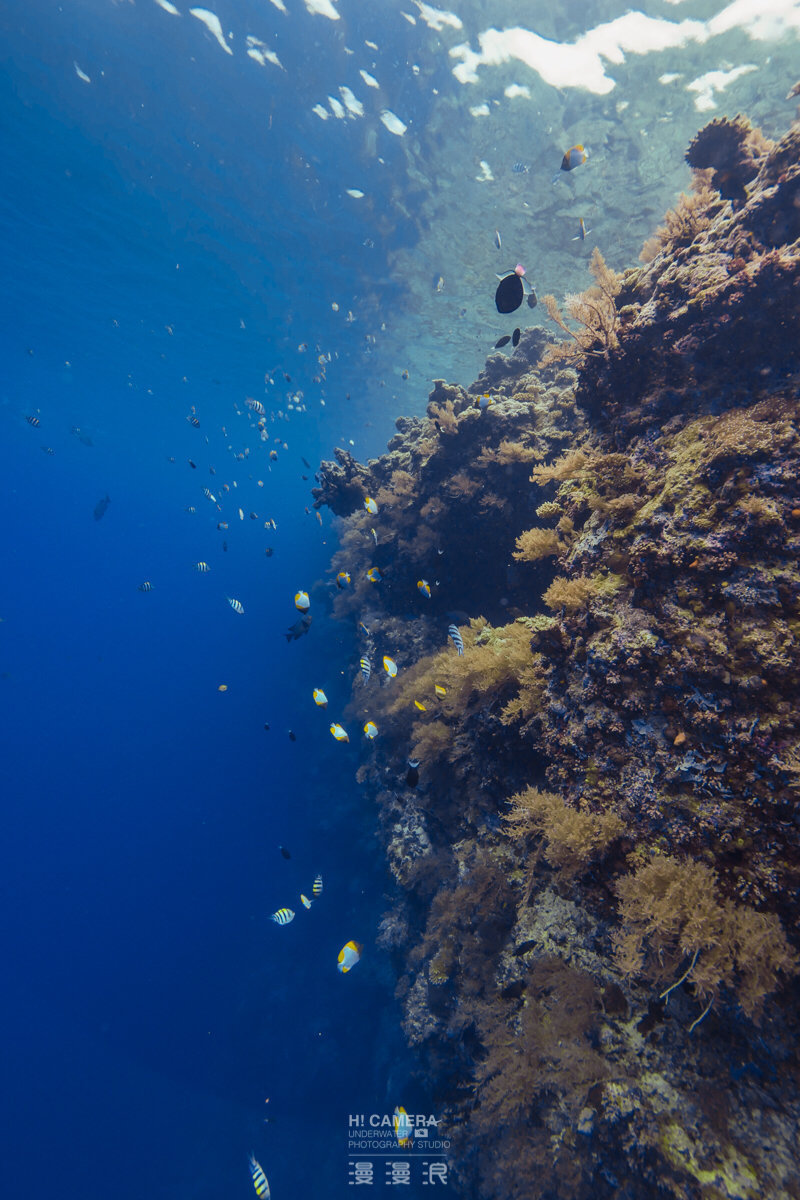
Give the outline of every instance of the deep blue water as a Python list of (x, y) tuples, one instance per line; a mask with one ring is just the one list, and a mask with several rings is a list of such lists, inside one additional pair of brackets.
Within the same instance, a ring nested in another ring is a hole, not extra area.
[[(324, 577), (331, 538), (303, 509), (310, 501), (301, 454), (316, 463), (327, 440), (317, 416), (274, 424), (290, 446), (271, 467), (241, 410), (246, 393), (265, 398), (264, 370), (285, 361), (292, 313), (304, 319), (305, 284), (295, 278), (320, 234), (280, 211), (293, 197), (289, 167), (243, 140), (242, 95), (211, 96), (216, 55), (197, 37), (203, 84), (188, 99), (189, 78), (168, 74), (172, 46), (149, 47), (159, 10), (108, 11), (89, 5), (42, 25), (22, 6), (7, 18), (3, 89), (5, 181), (2, 200), (4, 370), (0, 413), (5, 503), (2, 538), (2, 936), (4, 975), (0, 1012), (5, 1044), (0, 1116), (4, 1197), (251, 1195), (245, 1155), (253, 1148), (268, 1171), (275, 1195), (308, 1193), (347, 1175), (346, 1113), (385, 1105), (374, 1091), (377, 1030), (392, 991), (383, 957), (372, 949), (384, 883), (369, 823), (352, 781), (358, 752), (328, 744), (327, 720), (310, 702), (311, 688), (323, 682), (333, 705), (346, 699), (343, 679), (354, 648), (326, 619), (326, 592), (315, 593), (313, 634), (288, 647), (281, 633), (295, 619), (292, 594)], [(94, 50), (111, 77), (100, 108), (70, 68), (100, 16)], [(237, 502), (261, 517), (241, 524), (227, 501), (227, 554), (202, 488), (238, 478)], [(345, 978), (335, 970), (338, 949), (352, 937), (372, 948), (358, 972)], [(325, 895), (307, 914), (298, 901), (321, 871)], [(292, 341), (323, 337), (326, 314), (316, 313), (313, 332), (291, 328)], [(299, 911), (285, 931), (267, 918), (284, 903)], [(229, 445), (251, 445), (260, 466), (233, 461)], [(141, 119), (137, 109), (145, 91), (159, 119)], [(202, 418), (199, 431), (184, 420), (193, 404)], [(93, 507), (107, 493), (111, 504), (98, 522)], [(224, 141), (232, 172), (213, 160)], [(225, 596), (241, 598), (246, 615), (232, 613)], [(207, 576), (190, 569), (201, 558), (212, 567)], [(155, 73), (146, 88), (136, 65)]]
[[(429, 1098), (401, 1090), (408, 1071), (387, 955), (374, 945), (387, 882), (369, 804), (354, 782), (360, 748), (335, 746), (326, 729), (346, 701), (358, 654), (347, 629), (330, 621), (327, 567), (336, 532), (307, 513), (315, 463), (351, 438), (358, 456), (379, 453), (399, 412), (421, 410), (438, 354), (463, 360), (463, 383), (490, 344), (491, 295), (466, 284), (475, 261), (456, 241), (479, 227), (494, 278), (493, 226), (525, 214), (519, 197), (497, 216), (474, 184), (475, 222), (440, 232), (424, 203), (431, 188), (476, 171), (485, 153), (506, 164), (531, 156), (534, 133), (551, 155), (581, 130), (540, 115), (487, 148), (424, 134), (442, 103), (462, 103), (447, 48), (482, 29), (480, 4), (457, 5), (470, 29), (441, 34), (402, 18), (401, 6), (340, 1), (338, 22), (289, 0), (286, 7), (236, 0), (217, 10), (235, 53), (229, 56), (187, 11), (174, 18), (153, 2), (50, 5), (12, 0), (0, 13), (3, 184), (0, 193), (2, 371), (0, 437), (4, 505), (0, 539), (0, 759), (3, 1072), (0, 1084), (0, 1192), (10, 1200), (252, 1196), (245, 1158), (252, 1148), (267, 1169), (274, 1197), (347, 1194), (347, 1113), (430, 1110)], [(537, 4), (524, 10), (543, 36), (569, 38), (623, 7), (594, 2), (574, 12)], [(345, 84), (371, 103), (359, 67), (380, 78), (381, 91), (363, 122), (313, 114)], [(417, 315), (419, 280), (429, 302), (441, 262), (448, 263), (444, 329)], [(311, 634), (288, 646), (282, 632), (297, 617), (291, 599), (299, 587), (313, 592)], [(337, 952), (350, 937), (365, 943), (364, 961), (346, 978), (335, 970)], [(260, 66), (244, 54), (247, 34), (264, 39), (283, 64)], [(245, 396), (266, 405), (270, 445), (261, 444)], [(402, 116), (409, 136), (392, 136), (375, 116), (381, 105)], [(321, 871), (325, 895), (307, 914), (298, 902)], [(519, 4), (496, 5), (486, 20), (521, 20)], [(652, 170), (653, 209), (674, 185)], [(289, 903), (298, 915), (280, 930), (268, 914)], [(311, 688), (323, 685), (331, 703), (326, 715), (311, 704)], [(503, 97), (506, 75), (467, 98)], [(701, 121), (687, 100), (678, 141)], [(230, 484), (219, 512), (201, 493)], [(629, 250), (623, 221), (613, 235), (618, 257)], [(574, 212), (562, 220), (571, 256)], [(307, 412), (286, 407), (301, 388)], [(111, 502), (101, 521), (92, 512), (106, 494)], [(319, 384), (317, 354), (332, 355)], [(401, 366), (418, 386), (402, 393)]]

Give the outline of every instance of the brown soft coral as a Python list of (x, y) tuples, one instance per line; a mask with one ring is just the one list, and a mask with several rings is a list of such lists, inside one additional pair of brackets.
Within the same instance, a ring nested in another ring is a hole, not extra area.
[(746, 186), (754, 179), (773, 144), (741, 114), (732, 119), (716, 118), (697, 133), (686, 153), (686, 161), (693, 169), (712, 169), (711, 183), (720, 193), (723, 198), (728, 199), (737, 207), (747, 200)]
[(617, 963), (626, 974), (644, 974), (661, 983), (670, 982), (667, 993), (684, 980), (693, 984), (701, 1001), (709, 1007), (723, 986), (734, 990), (742, 1010), (750, 1017), (759, 1018), (766, 997), (778, 986), (778, 974), (792, 975), (798, 972), (798, 960), (791, 950), (777, 916), (748, 909), (719, 897), (716, 872), (703, 864), (664, 856), (655, 859), (619, 881), (616, 888), (621, 901), (622, 927), (615, 936)]

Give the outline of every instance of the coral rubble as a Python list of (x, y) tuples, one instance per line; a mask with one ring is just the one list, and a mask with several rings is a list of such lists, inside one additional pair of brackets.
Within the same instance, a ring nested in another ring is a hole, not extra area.
[[(701, 1200), (800, 1197), (797, 979), (800, 905), (800, 312), (800, 126), (773, 144), (740, 118), (710, 123), (689, 148), (697, 186), (667, 217), (639, 268), (616, 277), (596, 254), (588, 293), (546, 305), (566, 342), (529, 329), (511, 358), (493, 355), (471, 389), (435, 382), (425, 419), (400, 419), (386, 456), (362, 466), (343, 451), (321, 467), (316, 499), (342, 518), (333, 571), (349, 570), (354, 586), (335, 597), (337, 615), (357, 623), (364, 653), (396, 659), (398, 678), (357, 679), (350, 707), (380, 727), (357, 776), (375, 798), (396, 895), (381, 938), (396, 963), (408, 1042), (417, 1049), (425, 1088), (443, 1111), (464, 1196), (529, 1200), (672, 1196)], [(419, 781), (406, 778), (407, 757), (419, 760)], [(364, 496), (376, 499), (378, 515), (364, 513)]]

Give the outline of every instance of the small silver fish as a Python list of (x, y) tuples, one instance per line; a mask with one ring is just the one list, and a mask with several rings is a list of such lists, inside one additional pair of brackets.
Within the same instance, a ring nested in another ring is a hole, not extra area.
[(501, 236), (497, 228), (494, 233), (494, 244), (499, 251), (502, 247), (502, 243)]

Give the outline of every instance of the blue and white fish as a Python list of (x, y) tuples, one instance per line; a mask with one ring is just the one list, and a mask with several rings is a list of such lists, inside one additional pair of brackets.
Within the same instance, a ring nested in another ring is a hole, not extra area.
[(227, 597), (226, 598), (228, 602), (231, 607), (236, 613), (241, 615), (244, 614), (244, 610), (243, 606), (239, 600), (235, 598)]
[(448, 634), (453, 642), (459, 656), (463, 655), (464, 649), (464, 645), (462, 637), (458, 628), (455, 624), (451, 624), (448, 628)]
[(295, 914), (293, 910), (284, 907), (281, 908), (271, 915), (271, 919), (276, 923), (282, 926), (289, 924), (294, 918)]
[(367, 656), (363, 656), (360, 660), (360, 664), (361, 672), (365, 682), (369, 680), (371, 673), (371, 666), (369, 658)]
[(317, 874), (313, 883), (312, 892), (314, 898), (318, 898), (323, 892), (323, 879), (321, 874)]
[(255, 1191), (260, 1200), (270, 1200), (270, 1188), (266, 1177), (260, 1165), (252, 1153), (249, 1156), (249, 1163), (252, 1180)]

